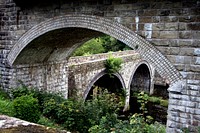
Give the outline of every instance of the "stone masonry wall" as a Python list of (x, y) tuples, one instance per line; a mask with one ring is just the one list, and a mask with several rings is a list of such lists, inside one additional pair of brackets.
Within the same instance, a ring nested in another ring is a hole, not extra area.
[(13, 88), (20, 86), (20, 83), (22, 83), (29, 87), (34, 87), (38, 89), (50, 92), (57, 92), (62, 93), (62, 94), (66, 99), (68, 96), (68, 71), (67, 62), (53, 62), (53, 63), (25, 65), (15, 65), (12, 70), (12, 76), (10, 82), (10, 86)]
[(192, 1), (186, 0), (173, 2), (173, 1), (162, 0), (156, 1), (157, 0), (145, 1), (128, 1), (130, 0), (122, 1), (118, 0), (108, 1), (75, 1), (77, 2), (71, 1), (63, 2), (59, 5), (58, 3), (52, 3), (44, 5), (40, 4), (29, 8), (20, 8), (11, 0), (0, 0), (1, 8), (0, 13), (1, 21), (1, 30), (0, 57), (2, 62), (0, 67), (5, 74), (1, 75), (11, 75), (5, 70), (4, 70), (6, 63), (5, 59), (7, 54), (18, 39), (28, 30), (35, 25), (47, 19), (57, 16), (67, 14), (85, 14), (101, 16), (112, 20), (118, 22), (131, 29), (151, 42), (168, 58), (181, 73), (185, 79), (192, 80), (194, 84), (199, 81), (200, 76), (199, 72), (200, 68), (200, 51), (199, 47), (200, 42), (199, 38), (200, 12), (200, 2), (197, 0)]
[[(27, 8), (21, 8), (14, 3), (13, 0), (0, 0), (0, 76), (0, 85), (7, 89), (12, 82), (11, 78), (15, 72), (6, 61), (7, 55), (18, 39), (28, 30), (34, 26), (50, 18), (57, 16), (68, 14), (84, 14), (100, 16), (107, 18), (122, 24), (152, 43), (156, 48), (160, 50), (164, 56), (168, 58), (170, 61), (182, 75), (185, 81), (177, 82), (178, 86), (174, 85), (169, 88), (170, 103), (168, 113), (168, 132), (180, 132), (181, 128), (188, 127), (195, 133), (194, 127), (200, 126), (199, 112), (200, 108), (199, 104), (200, 102), (200, 49), (200, 0), (178, 0), (174, 1), (168, 0), (151, 0), (147, 1), (141, 0), (134, 1), (130, 0), (115, 0), (111, 1), (107, 0), (103, 1), (99, 0), (67, 1), (62, 1), (62, 3), (41, 5), (42, 4)], [(185, 91), (178, 91), (179, 88)], [(185, 85), (181, 84), (185, 83)]]
[(111, 19), (120, 23), (131, 29), (137, 33), (153, 43), (174, 65), (181, 73), (187, 79), (199, 80), (200, 56), (200, 52), (199, 46), (200, 42), (199, 38), (200, 12), (200, 2), (196, 0), (192, 1), (186, 1), (188, 0), (174, 2), (161, 0), (159, 1), (144, 1), (132, 2), (128, 0), (124, 1), (112, 1), (112, 3), (96, 1), (75, 1), (63, 2), (60, 6), (53, 4), (48, 5), (43, 8), (35, 7), (23, 10), (15, 5), (12, 0), (0, 0), (1, 8), (1, 52), (0, 50), (1, 55), (2, 63), (5, 63), (5, 59), (6, 55), (15, 43), (23, 33), (35, 25), (45, 20), (59, 15), (75, 13), (82, 14), (86, 14), (102, 16)]

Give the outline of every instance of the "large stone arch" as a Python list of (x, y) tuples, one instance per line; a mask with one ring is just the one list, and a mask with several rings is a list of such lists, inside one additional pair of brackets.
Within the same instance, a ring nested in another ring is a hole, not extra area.
[(167, 83), (172, 84), (170, 83), (174, 83), (182, 78), (180, 74), (168, 60), (168, 59), (161, 54), (156, 48), (147, 41), (129, 29), (118, 23), (108, 19), (102, 18), (104, 17), (85, 15), (66, 15), (64, 16), (60, 16), (49, 19), (35, 26), (26, 32), (16, 43), (11, 50), (7, 58), (9, 64), (12, 65), (17, 57), (20, 53), (31, 41), (44, 34), (50, 31), (58, 29), (65, 28), (75, 27), (84, 28), (104, 33), (112, 36), (121, 41), (127, 45), (133, 48), (137, 48), (136, 52), (139, 52), (142, 57), (143, 58), (154, 65), (159, 74), (165, 79)]
[[(83, 98), (86, 99), (92, 87), (96, 81), (97, 81), (102, 77), (107, 74), (105, 70), (102, 71), (94, 76), (91, 81), (88, 85), (87, 89), (84, 91)], [(124, 89), (125, 89), (125, 85), (124, 81), (122, 77), (119, 73), (114, 73), (113, 75), (118, 78), (123, 88)]]

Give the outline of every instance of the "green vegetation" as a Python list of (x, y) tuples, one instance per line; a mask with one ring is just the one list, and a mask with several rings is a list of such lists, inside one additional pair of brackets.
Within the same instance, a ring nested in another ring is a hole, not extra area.
[[(153, 103), (164, 107), (168, 107), (168, 100), (164, 99), (161, 97), (157, 97), (148, 95), (148, 94), (142, 91), (143, 92), (134, 92), (133, 96), (139, 98), (141, 98), (143, 101), (145, 98), (145, 104), (148, 102), (152, 102)], [(142, 107), (144, 106), (143, 104)]]
[(114, 52), (117, 51), (130, 50), (131, 48), (121, 42), (110, 36), (106, 35), (103, 36), (95, 38), (92, 39), (83, 44), (82, 46), (76, 49), (72, 55), (73, 56), (82, 56), (101, 53), (106, 53), (112, 51)]
[(4, 114), (9, 116), (13, 116), (13, 104), (6, 92), (1, 89), (0, 90), (0, 114)]
[[(8, 111), (9, 109), (10, 112), (0, 110), (0, 114), (5, 114), (23, 119), (47, 126), (59, 129), (63, 129), (68, 130), (72, 132), (95, 133), (110, 133), (108, 132), (117, 133), (125, 132), (128, 133), (155, 133), (153, 132), (161, 133), (165, 133), (165, 126), (158, 123), (153, 123), (151, 116), (144, 116), (144, 113), (139, 114), (135, 114), (131, 116), (125, 120), (121, 120), (119, 116), (119, 112), (122, 108), (124, 106), (124, 102), (119, 102), (121, 101), (120, 96), (113, 93), (109, 93), (106, 89), (100, 91), (93, 99), (83, 102), (83, 100), (65, 99), (61, 96), (59, 94), (55, 94), (43, 92), (36, 89), (31, 89), (24, 86), (16, 88), (12, 92), (12, 99), (2, 98), (4, 94), (1, 92), (0, 94), (1, 98), (0, 103), (3, 101), (7, 104), (9, 104), (9, 106), (4, 107), (5, 104), (0, 104), (0, 108)], [(141, 112), (147, 111), (143, 105), (147, 101), (146, 96), (143, 95), (146, 93), (142, 93), (137, 95), (139, 96), (138, 100), (141, 104)]]
[(40, 117), (40, 112), (39, 108), (38, 99), (32, 97), (34, 96), (31, 95), (23, 95), (25, 96), (17, 97), (18, 98), (14, 99), (13, 103), (14, 111), (15, 112), (14, 116), (27, 121), (34, 122), (34, 123), (38, 122), (38, 121)]
[(107, 75), (108, 73), (111, 77), (113, 73), (115, 73), (119, 72), (120, 68), (121, 70), (121, 65), (123, 61), (122, 60), (121, 58), (115, 58), (112, 56), (110, 56), (104, 63), (104, 65), (106, 69)]

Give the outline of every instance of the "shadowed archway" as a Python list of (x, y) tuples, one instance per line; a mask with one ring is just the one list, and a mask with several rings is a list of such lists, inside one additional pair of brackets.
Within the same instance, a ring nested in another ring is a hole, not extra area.
[[(88, 94), (86, 98), (86, 100), (91, 99), (93, 99), (91, 98), (95, 95), (97, 95), (98, 91), (103, 91), (105, 89), (109, 90), (108, 91), (108, 92), (112, 93), (116, 93), (114, 94), (118, 95), (120, 94), (123, 93), (123, 89), (121, 88), (123, 88), (122, 84), (118, 78), (119, 77), (117, 77), (114, 75), (113, 74), (111, 78), (110, 75), (106, 74), (104, 75), (97, 80), (93, 85)], [(98, 89), (102, 89), (102, 90), (98, 90)]]
[(93, 94), (93, 91), (96, 87), (96, 89), (100, 88), (98, 89), (107, 89), (109, 92), (118, 94), (123, 93), (125, 88), (125, 84), (122, 77), (118, 73), (112, 74), (112, 77), (105, 72), (105, 70), (101, 72), (96, 75), (93, 79), (88, 86), (87, 90), (84, 92), (84, 96), (83, 96), (85, 100), (91, 99)]
[(131, 84), (130, 85), (130, 89), (133, 91), (145, 91), (146, 93), (150, 93), (151, 79), (150, 71), (147, 65), (146, 64), (142, 64), (138, 67), (137, 68), (132, 78)]

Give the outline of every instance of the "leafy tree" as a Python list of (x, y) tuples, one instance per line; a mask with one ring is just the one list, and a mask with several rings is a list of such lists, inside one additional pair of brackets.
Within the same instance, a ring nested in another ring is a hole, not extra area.
[(85, 43), (75, 51), (72, 55), (73, 56), (81, 56), (95, 54), (102, 53), (106, 53), (110, 51), (114, 51), (113, 52), (117, 51), (130, 50), (131, 48), (126, 45), (125, 44), (110, 36), (106, 35), (100, 37), (94, 38), (90, 40)]
[(72, 55), (73, 56), (80, 56), (93, 54), (104, 53), (105, 51), (104, 46), (103, 48), (102, 44), (101, 40), (100, 42), (98, 38), (94, 38), (90, 40), (85, 43), (80, 47), (77, 49), (76, 50)]
[(119, 51), (128, 50), (132, 49), (120, 41), (110, 36), (106, 35), (105, 36), (99, 37), (102, 42), (104, 42), (102, 44), (103, 48), (104, 46), (105, 52), (114, 51), (112, 52)]

